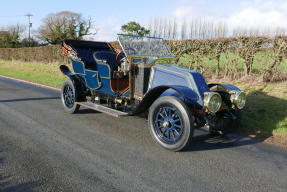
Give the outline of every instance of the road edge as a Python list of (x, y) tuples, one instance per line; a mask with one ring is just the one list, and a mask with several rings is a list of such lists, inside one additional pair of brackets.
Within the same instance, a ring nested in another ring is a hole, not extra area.
[(58, 91), (62, 90), (61, 89), (46, 85), (37, 83), (30, 81), (20, 79), (12, 77), (0, 75), (1, 78), (4, 78), (20, 82), (29, 84), (40, 87), (54, 90)]

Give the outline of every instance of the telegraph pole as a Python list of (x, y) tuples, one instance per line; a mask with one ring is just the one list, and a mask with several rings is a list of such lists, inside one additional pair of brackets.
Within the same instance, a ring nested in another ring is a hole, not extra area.
[(29, 33), (28, 31), (29, 35), (28, 37), (29, 47), (31, 44), (31, 26), (32, 28), (31, 17), (34, 15), (30, 14), (26, 14), (25, 16), (29, 17), (28, 18), (28, 23), (29, 21), (28, 25)]

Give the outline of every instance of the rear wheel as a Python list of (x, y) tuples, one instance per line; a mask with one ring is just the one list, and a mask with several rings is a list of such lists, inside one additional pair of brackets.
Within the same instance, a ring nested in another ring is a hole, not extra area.
[(61, 93), (61, 99), (65, 110), (69, 113), (75, 113), (79, 110), (80, 106), (81, 105), (76, 104), (77, 93), (76, 90), (75, 86), (71, 80), (70, 79), (66, 79), (62, 86)]
[(189, 108), (179, 99), (175, 97), (169, 96), (165, 96), (167, 97), (162, 97), (156, 100), (150, 108), (149, 113), (149, 126), (151, 134), (155, 140), (159, 144), (166, 149), (174, 151), (179, 151), (186, 147), (190, 142), (193, 135), (193, 119), (190, 112)]

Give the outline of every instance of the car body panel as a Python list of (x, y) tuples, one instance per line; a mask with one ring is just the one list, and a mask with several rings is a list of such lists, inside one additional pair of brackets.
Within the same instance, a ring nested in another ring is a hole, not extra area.
[(199, 99), (197, 101), (198, 104), (202, 106), (203, 104), (204, 92), (206, 92), (210, 91), (210, 90), (202, 75), (199, 73), (195, 71), (190, 70), (176, 66), (165, 64), (159, 63), (161, 64), (157, 64), (150, 70), (152, 70), (149, 84), (149, 89), (159, 86), (164, 85), (174, 85), (187, 87), (195, 92), (199, 95)]
[(208, 84), (208, 85), (210, 88), (216, 86), (218, 86), (223, 90), (228, 92), (233, 91), (242, 91), (241, 89), (233, 85), (224, 83), (210, 83), (212, 84)]
[(135, 108), (131, 114), (137, 114), (143, 112), (151, 106), (154, 101), (158, 98), (162, 96), (173, 96), (177, 97), (186, 103), (193, 103), (197, 102), (199, 98), (197, 94), (192, 90), (187, 87), (176, 85), (161, 85), (163, 86), (159, 86), (149, 89), (149, 90), (145, 95), (139, 105)]

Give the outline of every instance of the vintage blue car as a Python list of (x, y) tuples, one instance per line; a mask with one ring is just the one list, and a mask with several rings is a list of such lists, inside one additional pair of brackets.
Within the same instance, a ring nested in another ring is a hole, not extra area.
[(126, 35), (118, 34), (120, 49), (107, 42), (82, 41), (76, 40), (65, 40), (62, 44), (63, 53), (71, 59), (72, 72), (66, 64), (59, 67), (62, 73), (69, 77), (63, 84), (61, 95), (63, 105), (66, 111), (70, 113), (74, 113), (78, 111), (80, 106), (82, 106), (106, 113), (116, 117), (123, 117), (131, 115), (140, 115), (148, 118), (149, 129), (153, 138), (163, 147), (169, 150), (177, 151), (181, 150), (189, 145), (193, 135), (194, 128), (206, 126), (212, 134), (217, 133), (225, 134), (233, 131), (237, 129), (240, 123), (241, 117), (241, 109), (245, 106), (246, 98), (245, 93), (233, 85), (217, 83), (207, 84), (204, 78), (200, 73), (173, 65), (174, 59), (170, 50), (165, 41), (160, 38)]

